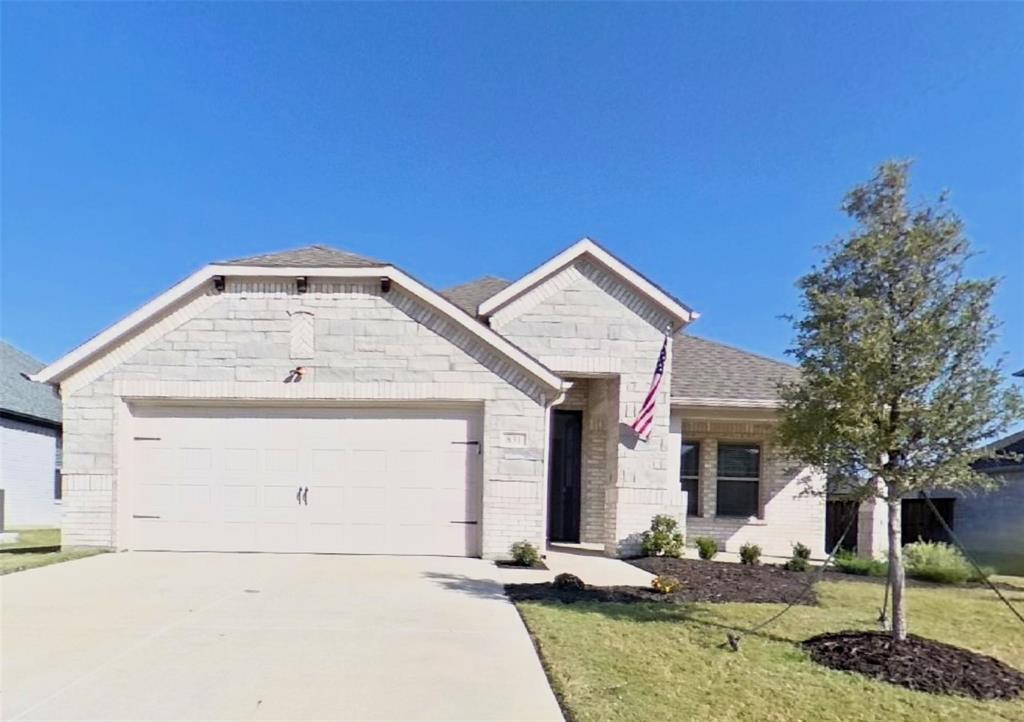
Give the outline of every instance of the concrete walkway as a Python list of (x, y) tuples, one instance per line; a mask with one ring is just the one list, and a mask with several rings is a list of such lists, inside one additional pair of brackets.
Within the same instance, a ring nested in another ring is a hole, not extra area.
[(0, 577), (2, 712), (3, 720), (562, 720), (560, 712), (518, 613), (503, 595), (494, 564), (474, 559), (310, 555), (128, 553), (104, 555)]

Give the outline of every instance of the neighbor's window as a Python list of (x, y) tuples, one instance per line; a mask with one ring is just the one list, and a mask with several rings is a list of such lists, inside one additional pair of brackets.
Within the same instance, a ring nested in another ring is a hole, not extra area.
[(718, 444), (717, 490), (717, 514), (721, 516), (736, 516), (743, 517), (756, 516), (758, 511), (760, 456), (760, 449), (758, 445), (736, 444)]
[(699, 477), (700, 459), (700, 442), (687, 442), (683, 441), (681, 448), (680, 482), (681, 490), (687, 493), (687, 515), (695, 517), (698, 513)]

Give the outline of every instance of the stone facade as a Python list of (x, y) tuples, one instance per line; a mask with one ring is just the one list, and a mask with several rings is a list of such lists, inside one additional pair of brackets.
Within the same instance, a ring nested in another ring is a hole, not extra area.
[[(677, 482), (669, 478), (668, 458), (671, 346), (650, 440), (638, 441), (629, 427), (649, 389), (655, 362), (672, 320), (659, 307), (598, 264), (582, 258), (492, 314), (490, 326), (564, 377), (586, 375), (606, 383), (593, 402), (605, 412), (600, 422), (592, 412), (594, 426), (587, 430), (592, 439), (604, 437), (607, 486), (604, 491), (604, 513), (600, 531), (607, 554), (625, 555), (639, 552), (639, 536), (656, 514), (680, 515), (681, 496)], [(596, 539), (597, 527), (594, 515), (586, 514), (587, 539)], [(602, 444), (590, 447), (593, 454)]]
[[(375, 282), (312, 282), (308, 293), (298, 294), (293, 280), (229, 279), (225, 292), (199, 294), (92, 364), (78, 370), (62, 384), (65, 413), (65, 539), (68, 544), (117, 546), (118, 455), (131, 418), (123, 399), (261, 400), (415, 402), (470, 402), (482, 405), (484, 466), (482, 544), (484, 557), (503, 556), (512, 542), (525, 539), (544, 545), (543, 495), (545, 490), (546, 404), (542, 388), (522, 371), (451, 321), (397, 287), (384, 295)], [(284, 383), (297, 362), (305, 368), (301, 383)], [(295, 323), (295, 314), (309, 314), (313, 323)]]
[[(773, 443), (774, 423), (771, 419), (750, 419), (700, 418), (696, 410), (678, 410), (672, 415), (673, 476), (679, 479), (679, 449), (683, 440), (700, 442), (699, 489), (698, 515), (685, 518), (688, 542), (699, 536), (714, 537), (724, 551), (737, 552), (746, 541), (760, 545), (765, 555), (790, 556), (793, 544), (800, 542), (810, 547), (815, 557), (824, 557), (825, 500), (823, 495), (825, 486), (823, 478), (791, 463), (781, 456)], [(718, 442), (751, 442), (761, 447), (761, 463), (759, 483), (759, 514), (750, 518), (722, 517), (716, 515)]]

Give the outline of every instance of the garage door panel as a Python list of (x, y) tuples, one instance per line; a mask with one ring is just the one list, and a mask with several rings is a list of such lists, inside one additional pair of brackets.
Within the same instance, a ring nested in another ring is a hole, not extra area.
[[(477, 555), (478, 527), (451, 523), (478, 520), (481, 463), (477, 447), (464, 442), (478, 440), (479, 422), (473, 411), (414, 409), (315, 409), (304, 411), (280, 409), (150, 408), (132, 431), (149, 441), (136, 441), (130, 503), (133, 513), (161, 516), (159, 525), (133, 521), (132, 544), (138, 548), (195, 549), (254, 551)], [(309, 490), (304, 504), (295, 496), (300, 488)]]

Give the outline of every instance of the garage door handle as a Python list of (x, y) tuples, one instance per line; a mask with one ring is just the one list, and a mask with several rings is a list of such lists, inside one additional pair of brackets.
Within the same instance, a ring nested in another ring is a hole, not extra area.
[(158, 515), (153, 515), (133, 514), (131, 518), (140, 519), (157, 519), (162, 518)]
[(305, 487), (302, 492), (302, 503), (306, 505), (308, 505), (308, 494), (309, 488)]
[(472, 525), (477, 525), (479, 521), (464, 521), (466, 520), (461, 521), (457, 521), (454, 520), (449, 522), (453, 524)]

